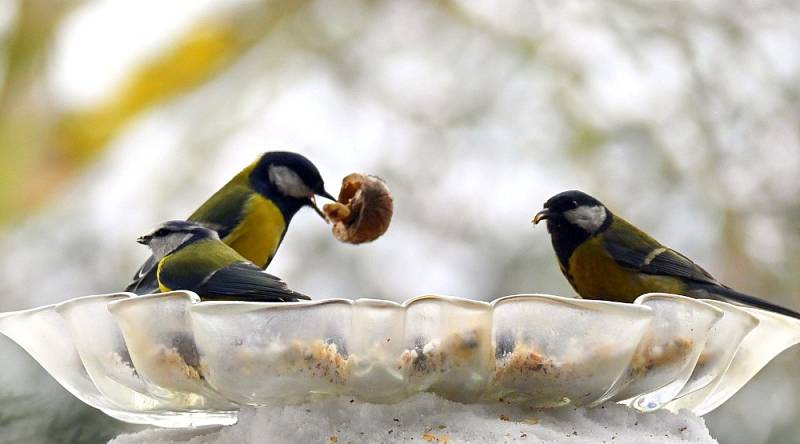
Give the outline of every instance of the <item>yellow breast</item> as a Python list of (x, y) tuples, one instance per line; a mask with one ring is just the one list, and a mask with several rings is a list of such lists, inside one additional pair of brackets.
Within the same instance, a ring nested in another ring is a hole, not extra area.
[(607, 253), (599, 238), (591, 238), (578, 247), (573, 253), (569, 261), (569, 273), (570, 281), (577, 292), (583, 297), (589, 299), (599, 299), (623, 302), (632, 302), (640, 295), (652, 292), (661, 292), (683, 294), (685, 287), (679, 279), (672, 277), (647, 274), (621, 266)]
[(247, 200), (243, 219), (231, 233), (222, 240), (247, 259), (264, 269), (275, 254), (282, 240), (286, 227), (284, 218), (278, 207), (270, 200), (265, 198), (259, 194), (255, 193)]

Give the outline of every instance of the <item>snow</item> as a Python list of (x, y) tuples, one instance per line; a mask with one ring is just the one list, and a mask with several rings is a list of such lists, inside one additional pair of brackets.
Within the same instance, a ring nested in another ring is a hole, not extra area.
[(166, 430), (152, 429), (118, 437), (110, 442), (116, 444), (150, 443), (157, 444), (185, 443), (190, 444), (278, 443), (289, 442), (340, 443), (416, 442), (421, 443), (540, 443), (563, 442), (575, 444), (676, 443), (714, 443), (702, 419), (684, 411), (677, 415), (665, 411), (643, 414), (618, 404), (609, 404), (590, 409), (570, 407), (551, 409), (531, 409), (500, 403), (466, 405), (448, 401), (434, 395), (425, 393), (417, 395), (397, 404), (379, 405), (355, 402), (345, 396), (303, 405), (250, 408), (241, 411), (239, 423), (229, 427), (194, 430)]

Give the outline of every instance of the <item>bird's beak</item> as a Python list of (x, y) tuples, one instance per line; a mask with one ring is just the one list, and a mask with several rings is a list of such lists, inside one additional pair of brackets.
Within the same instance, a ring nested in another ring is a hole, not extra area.
[(532, 223), (535, 225), (539, 223), (541, 221), (549, 218), (550, 214), (550, 213), (549, 209), (543, 209), (543, 210), (537, 213), (532, 220)]
[(152, 238), (153, 237), (149, 235), (145, 235), (138, 238), (137, 237), (137, 242), (143, 245), (148, 245), (150, 241)]
[(334, 197), (323, 188), (323, 189), (315, 193), (318, 195), (332, 201), (336, 201), (338, 200)]
[(328, 219), (324, 213), (318, 206), (316, 202), (316, 195), (320, 196), (335, 202), (337, 199), (335, 198), (323, 188), (320, 190), (315, 192), (315, 194), (315, 195), (310, 196), (310, 205), (321, 218), (327, 223), (329, 223)]
[(324, 213), (318, 206), (314, 195), (313, 195), (309, 198), (310, 204), (310, 205), (319, 216), (327, 223), (329, 223), (328, 219)]

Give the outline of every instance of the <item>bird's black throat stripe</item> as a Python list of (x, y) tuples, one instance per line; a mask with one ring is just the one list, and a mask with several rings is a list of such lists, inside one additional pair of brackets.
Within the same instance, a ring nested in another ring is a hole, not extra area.
[(606, 231), (611, 225), (613, 221), (613, 215), (610, 211), (606, 210), (606, 219), (601, 227), (594, 233), (590, 233), (580, 227), (569, 222), (562, 216), (552, 218), (547, 220), (547, 226), (551, 236), (551, 240), (552, 244), (562, 268), (569, 276), (569, 259), (577, 248), (583, 243), (593, 237)]

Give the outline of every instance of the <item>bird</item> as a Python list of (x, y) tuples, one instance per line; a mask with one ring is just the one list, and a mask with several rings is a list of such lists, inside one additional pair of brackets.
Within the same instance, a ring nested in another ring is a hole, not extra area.
[(762, 299), (739, 292), (721, 283), (708, 272), (681, 253), (665, 246), (643, 231), (610, 211), (605, 205), (595, 198), (581, 191), (571, 190), (557, 194), (545, 202), (544, 209), (537, 213), (532, 220), (534, 226), (545, 219), (552, 243), (561, 271), (581, 298), (626, 302), (633, 302), (638, 296), (648, 293), (669, 293), (698, 298), (714, 299), (764, 309), (800, 319), (800, 313)]
[(249, 261), (221, 240), (217, 232), (199, 224), (187, 221), (169, 221), (162, 224), (152, 232), (138, 238), (137, 242), (149, 247), (157, 264), (156, 278), (160, 292), (183, 290), (195, 292), (202, 300), (237, 300), (271, 302), (295, 302), (309, 297), (289, 289), (286, 283), (279, 278), (264, 271), (257, 265)]
[[(199, 223), (217, 232), (222, 241), (234, 249), (242, 256), (262, 269), (266, 269), (275, 255), (286, 233), (293, 216), (304, 206), (309, 206), (327, 222), (326, 218), (316, 204), (315, 195), (334, 201), (334, 197), (325, 190), (324, 182), (318, 170), (312, 162), (300, 154), (282, 151), (265, 152), (216, 192), (188, 217), (187, 221)], [(156, 279), (156, 260), (152, 255), (141, 266), (125, 290), (138, 294), (146, 294), (158, 291)]]

